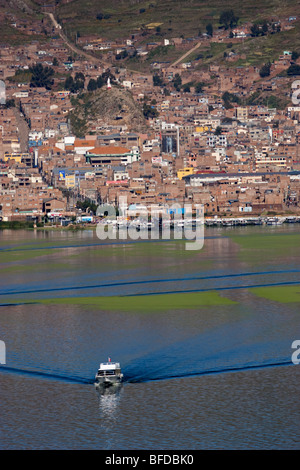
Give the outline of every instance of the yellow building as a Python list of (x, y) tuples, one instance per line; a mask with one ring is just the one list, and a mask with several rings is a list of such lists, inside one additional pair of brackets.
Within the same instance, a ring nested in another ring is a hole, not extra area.
[(5, 155), (4, 153), (3, 160), (5, 162), (7, 162), (11, 160), (15, 160), (16, 163), (21, 163), (22, 159), (22, 154), (20, 153), (6, 153)]
[(11, 161), (9, 160), (13, 160), (17, 163), (22, 163), (28, 166), (31, 166), (33, 162), (33, 157), (31, 154), (27, 153), (11, 153), (5, 152), (5, 153), (2, 158), (2, 161), (7, 162)]
[(65, 178), (65, 184), (66, 188), (70, 189), (71, 188), (75, 188), (76, 182), (75, 178), (75, 174), (71, 174), (73, 175), (66, 175)]
[(194, 174), (194, 168), (192, 167), (186, 167), (177, 171), (177, 177), (180, 179), (178, 180), (182, 180), (183, 177), (189, 175)]
[(240, 121), (244, 121), (248, 119), (248, 108), (246, 107), (237, 107), (236, 110), (236, 118)]
[(206, 126), (196, 126), (195, 131), (198, 133), (202, 133), (213, 130), (210, 128), (212, 127)]

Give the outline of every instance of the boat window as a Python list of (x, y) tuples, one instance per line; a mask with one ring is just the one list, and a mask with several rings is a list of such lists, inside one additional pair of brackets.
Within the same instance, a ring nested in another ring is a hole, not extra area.
[(98, 375), (102, 376), (107, 375), (115, 375), (115, 370), (108, 370), (102, 371), (104, 370), (98, 370)]

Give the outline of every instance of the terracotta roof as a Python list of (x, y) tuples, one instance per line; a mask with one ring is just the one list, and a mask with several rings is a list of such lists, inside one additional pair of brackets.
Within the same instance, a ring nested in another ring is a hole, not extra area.
[(44, 145), (39, 147), (38, 148), (39, 154), (44, 153), (42, 152), (47, 152), (54, 147), (48, 145)]
[[(94, 142), (90, 140), (85, 140), (83, 141), (79, 140), (75, 140), (74, 145), (74, 147), (85, 147), (89, 146), (89, 147), (94, 145)], [(94, 140), (96, 140), (95, 138)]]
[(125, 154), (130, 153), (130, 149), (124, 147), (108, 145), (109, 146), (96, 147), (90, 150), (88, 153), (92, 154), (103, 155), (110, 155), (108, 154), (114, 155)]

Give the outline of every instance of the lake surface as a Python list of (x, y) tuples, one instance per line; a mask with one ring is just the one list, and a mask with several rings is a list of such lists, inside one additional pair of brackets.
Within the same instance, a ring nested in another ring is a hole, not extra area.
[[(184, 241), (119, 241), (99, 240), (94, 231), (0, 231), (0, 338), (6, 344), (6, 364), (0, 366), (1, 413), (0, 449), (100, 449), (104, 450), (241, 449), (300, 449), (299, 398), (300, 365), (292, 364), (292, 342), (300, 337), (300, 224), (286, 224), (279, 227), (206, 228), (204, 249), (187, 252)], [(101, 393), (94, 388), (93, 379), (100, 362), (108, 358), (121, 362), (125, 381), (119, 390)]]

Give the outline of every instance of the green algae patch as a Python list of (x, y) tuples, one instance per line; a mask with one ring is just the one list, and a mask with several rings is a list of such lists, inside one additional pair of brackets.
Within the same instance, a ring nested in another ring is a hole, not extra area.
[(1, 276), (5, 276), (9, 274), (20, 273), (31, 272), (35, 273), (36, 272), (46, 271), (48, 272), (53, 271), (59, 269), (71, 269), (69, 264), (65, 263), (53, 263), (47, 259), (47, 263), (39, 263), (29, 264), (12, 264), (4, 267), (0, 272), (0, 280)]
[(253, 233), (248, 235), (228, 235), (231, 241), (238, 245), (240, 249), (238, 256), (241, 260), (253, 264), (260, 264), (265, 261), (269, 262), (275, 259), (283, 258), (287, 257), (294, 258), (295, 256), (300, 254), (300, 234), (274, 233), (270, 234), (260, 233), (262, 234)]
[(281, 303), (296, 303), (300, 302), (300, 283), (299, 285), (285, 286), (278, 286), (264, 287), (254, 288), (250, 291), (257, 296), (268, 300), (275, 301)]
[(279, 234), (275, 233), (269, 234), (262, 233), (262, 234), (253, 233), (246, 235), (227, 235), (231, 240), (238, 244), (245, 249), (255, 250), (260, 249), (279, 250), (285, 253), (292, 248), (300, 248), (300, 233), (294, 234), (281, 233)]
[(102, 310), (125, 311), (160, 311), (184, 309), (195, 309), (206, 306), (231, 305), (237, 304), (236, 302), (221, 296), (216, 291), (211, 292), (166, 294), (152, 295), (125, 296), (95, 297), (73, 297), (67, 298), (45, 299), (38, 300), (37, 303), (63, 305), (81, 305), (96, 308)]
[(33, 250), (29, 249), (31, 250), (10, 250), (4, 251), (0, 253), (0, 263), (7, 263), (17, 261), (21, 261), (30, 260), (38, 257), (47, 256), (51, 255), (58, 252), (60, 250), (54, 249), (39, 249)]
[(143, 242), (139, 241), (128, 243), (90, 247), (78, 250), (73, 253), (61, 255), (70, 262), (79, 263), (83, 260), (89, 263), (90, 269), (95, 268), (101, 271), (106, 270), (107, 264), (116, 266), (116, 269), (139, 269), (143, 266), (148, 266), (151, 271), (159, 269), (161, 273), (172, 273), (175, 271), (186, 270), (186, 263), (188, 263), (190, 272), (200, 272), (213, 266), (213, 260), (209, 258), (204, 248), (200, 250), (186, 250), (186, 243), (192, 243), (191, 241), (179, 240), (172, 240), (170, 241), (155, 241)]
[[(172, 240), (158, 241), (147, 240), (143, 241), (139, 240), (132, 242), (125, 241), (125, 243), (119, 242), (114, 244), (110, 244), (91, 247), (86, 247), (93, 257), (98, 256), (106, 258), (117, 256), (140, 258), (145, 256), (153, 258), (170, 257), (183, 257), (193, 259), (200, 252), (204, 251), (204, 247), (199, 250), (189, 250), (185, 248), (195, 241), (185, 240), (177, 240)], [(85, 257), (87, 252), (88, 251), (84, 250), (69, 256), (76, 257)]]

